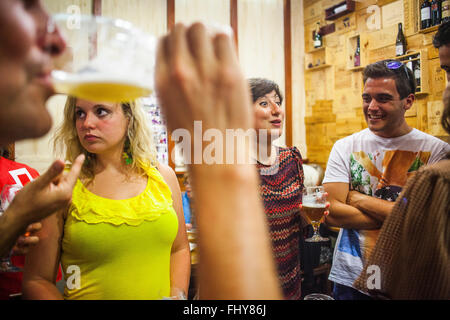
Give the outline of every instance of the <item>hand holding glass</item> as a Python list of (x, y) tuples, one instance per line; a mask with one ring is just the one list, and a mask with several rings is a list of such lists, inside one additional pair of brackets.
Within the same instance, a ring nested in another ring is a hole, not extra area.
[[(13, 185), (7, 184), (2, 188), (0, 195), (0, 217), (12, 201), (15, 195), (23, 186), (17, 184)], [(19, 272), (23, 270), (13, 265), (11, 261), (11, 251), (9, 255), (0, 259), (0, 272)]]
[(314, 233), (312, 237), (305, 240), (305, 241), (310, 242), (315, 242), (326, 241), (330, 239), (321, 237), (318, 231), (320, 225), (320, 221), (324, 215), (327, 205), (327, 199), (325, 191), (323, 186), (315, 186), (313, 187), (306, 187), (303, 193), (302, 204), (302, 212), (309, 218), (314, 229)]
[(150, 95), (153, 89), (156, 48), (156, 38), (139, 30), (127, 21), (96, 16), (58, 14), (53, 16), (51, 28), (56, 25), (67, 43), (66, 51), (59, 57), (55, 59), (54, 64), (55, 69), (52, 73), (53, 84), (57, 93), (68, 94), (84, 99), (94, 101), (116, 102), (131, 101), (137, 98)]

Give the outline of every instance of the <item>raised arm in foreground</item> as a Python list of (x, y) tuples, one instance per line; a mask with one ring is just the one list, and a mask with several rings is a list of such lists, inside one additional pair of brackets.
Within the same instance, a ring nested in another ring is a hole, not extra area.
[[(252, 164), (205, 164), (204, 158), (201, 163), (190, 167), (196, 200), (195, 206), (198, 229), (200, 256), (199, 282), (201, 299), (277, 299), (282, 297), (276, 273), (263, 209), (258, 194), (258, 181), (256, 169)], [(211, 37), (202, 24), (195, 24), (189, 28), (179, 25), (167, 36), (162, 39), (159, 45), (156, 67), (156, 85), (159, 98), (167, 118), (170, 131), (179, 128), (186, 129), (194, 138), (194, 121), (202, 121), (203, 130), (212, 129), (221, 133), (224, 142), (226, 129), (252, 129), (252, 118), (250, 95), (245, 79), (240, 70), (234, 47), (229, 36), (222, 34)], [(236, 146), (232, 149), (217, 144), (217, 151), (230, 152), (248, 152), (243, 148)], [(191, 151), (203, 152), (203, 148), (195, 150), (191, 147)]]

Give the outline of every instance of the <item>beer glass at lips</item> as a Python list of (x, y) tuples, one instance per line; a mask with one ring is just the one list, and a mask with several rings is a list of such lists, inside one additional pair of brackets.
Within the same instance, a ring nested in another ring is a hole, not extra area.
[(311, 223), (314, 229), (314, 233), (312, 237), (305, 240), (305, 241), (310, 242), (315, 242), (326, 241), (330, 239), (321, 237), (318, 231), (320, 224), (322, 218), (326, 209), (327, 199), (325, 191), (323, 186), (315, 186), (313, 187), (306, 187), (303, 193), (302, 202), (302, 212), (307, 216)]
[(50, 33), (57, 26), (67, 44), (65, 52), (54, 60), (54, 69), (52, 73), (52, 80), (57, 93), (66, 94), (93, 101), (118, 102), (131, 101), (140, 97), (149, 96), (153, 90), (155, 61), (156, 57), (156, 38), (136, 28), (128, 21), (97, 16), (57, 14), (51, 18), (48, 27)]

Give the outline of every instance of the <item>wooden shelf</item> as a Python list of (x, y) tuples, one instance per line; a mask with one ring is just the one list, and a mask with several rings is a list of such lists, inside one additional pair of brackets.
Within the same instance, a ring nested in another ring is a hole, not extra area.
[(356, 67), (352, 67), (348, 68), (348, 70), (353, 71), (359, 71), (364, 69), (366, 67), (364, 66), (358, 66)]
[[(420, 86), (417, 86), (415, 94), (417, 96), (421, 96), (429, 94), (429, 86), (428, 63), (427, 56), (428, 58), (427, 49), (422, 49), (418, 51), (411, 51), (405, 55), (399, 56), (394, 57), (393, 59), (398, 60), (405, 64), (412, 62), (419, 63), (420, 67), (420, 78), (421, 82)], [(411, 60), (408, 59), (411, 58)]]
[(419, 33), (430, 33), (436, 31), (439, 27), (441, 25), (435, 25), (437, 26), (433, 26), (425, 29), (419, 29)]
[(323, 45), (322, 47), (313, 49), (314, 50), (307, 51), (307, 53), (313, 53), (325, 50), (325, 48)]
[[(333, 63), (329, 48), (325, 47), (321, 47), (323, 48), (318, 48), (309, 52), (308, 51), (305, 55), (305, 72), (312, 71), (323, 69), (332, 66)], [(311, 67), (307, 67), (311, 65), (313, 66)]]
[[(339, 3), (325, 10), (325, 20), (335, 20), (345, 15), (355, 11), (355, 2), (351, 0), (347, 0)], [(339, 8), (345, 8), (341, 11), (337, 12), (334, 11)]]
[(319, 66), (315, 66), (310, 68), (306, 68), (305, 70), (306, 72), (319, 70), (322, 69), (327, 68), (333, 66), (328, 64), (327, 64), (323, 64)]
[[(400, 60), (402, 61), (407, 59), (404, 58), (409, 58), (411, 56), (420, 55), (420, 52), (408, 50), (406, 54), (400, 56), (396, 56), (396, 57), (392, 59)], [(412, 60), (417, 60), (421, 58), (419, 58), (415, 58)]]

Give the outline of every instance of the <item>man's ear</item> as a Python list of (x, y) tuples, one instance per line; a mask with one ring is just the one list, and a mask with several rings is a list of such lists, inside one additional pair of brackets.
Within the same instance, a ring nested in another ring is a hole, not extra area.
[(406, 111), (410, 109), (415, 101), (415, 95), (411, 93), (411, 94), (408, 95), (405, 99), (404, 110)]

